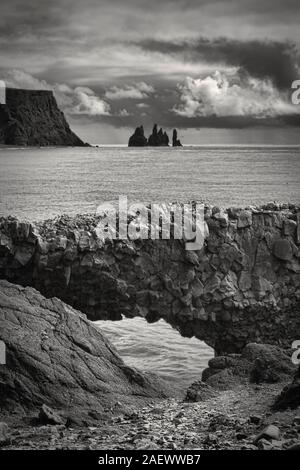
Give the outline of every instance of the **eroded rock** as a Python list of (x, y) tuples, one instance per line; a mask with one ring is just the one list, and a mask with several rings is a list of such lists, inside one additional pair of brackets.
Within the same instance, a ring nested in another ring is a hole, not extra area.
[(29, 287), (25, 288), (0, 280), (0, 339), (6, 343), (6, 366), (0, 368), (0, 409), (2, 413), (18, 409), (33, 410), (42, 406), (40, 417), (48, 422), (57, 423), (62, 415), (75, 414), (82, 420), (90, 421), (91, 412), (103, 414), (106, 410), (111, 410), (116, 402), (122, 403), (120, 411), (125, 411), (144, 403), (151, 399), (166, 396), (166, 390), (162, 381), (154, 376), (146, 375), (124, 364), (109, 341), (102, 335), (98, 327), (93, 324), (80, 312), (65, 304), (56, 298), (46, 299), (37, 291)]

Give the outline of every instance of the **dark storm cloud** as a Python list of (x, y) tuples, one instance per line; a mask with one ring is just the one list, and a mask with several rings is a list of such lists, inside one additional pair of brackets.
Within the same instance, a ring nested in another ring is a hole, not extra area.
[(259, 78), (269, 78), (275, 83), (278, 88), (289, 88), (292, 81), (298, 77), (299, 56), (295, 45), (290, 42), (268, 41), (261, 41), (257, 40), (247, 41), (242, 41), (225, 38), (210, 39), (202, 37), (193, 41), (184, 41), (178, 42), (149, 39), (143, 40), (136, 44), (140, 46), (143, 50), (151, 52), (157, 52), (168, 55), (182, 57), (185, 61), (213, 63), (224, 63), (230, 66), (235, 66), (240, 67), (254, 77)]

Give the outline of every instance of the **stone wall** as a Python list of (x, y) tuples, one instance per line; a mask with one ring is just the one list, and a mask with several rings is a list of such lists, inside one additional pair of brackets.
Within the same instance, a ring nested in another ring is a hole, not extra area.
[(149, 322), (163, 318), (185, 336), (195, 336), (215, 348), (217, 354), (240, 351), (247, 343), (255, 341), (290, 346), (293, 340), (300, 338), (300, 251), (299, 208), (292, 205), (270, 205), (258, 208), (224, 210), (214, 207), (206, 207), (205, 216), (210, 232), (202, 250), (196, 252), (186, 251), (182, 240), (108, 241), (104, 242), (97, 237), (95, 230), (97, 218), (93, 216), (62, 217), (34, 225), (11, 218), (0, 218), (0, 277), (15, 283), (34, 286), (47, 297), (56, 296), (87, 314), (90, 319), (120, 319), (122, 314), (129, 317), (142, 316)]

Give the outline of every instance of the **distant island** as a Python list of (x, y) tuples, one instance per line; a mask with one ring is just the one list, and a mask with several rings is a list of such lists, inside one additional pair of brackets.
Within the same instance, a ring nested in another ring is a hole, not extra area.
[(52, 91), (44, 90), (31, 90), (6, 88), (6, 104), (0, 104), (0, 144), (18, 146), (90, 146), (85, 143), (71, 130), (63, 112), (59, 109), (55, 98)]
[[(158, 130), (157, 124), (154, 125), (152, 133), (147, 140), (144, 134), (144, 129), (142, 125), (136, 128), (134, 133), (129, 139), (128, 146), (131, 147), (154, 146), (169, 146), (170, 139), (167, 133), (161, 128)], [(175, 129), (173, 130), (172, 143), (172, 147), (183, 147), (180, 141), (177, 137), (177, 130)]]

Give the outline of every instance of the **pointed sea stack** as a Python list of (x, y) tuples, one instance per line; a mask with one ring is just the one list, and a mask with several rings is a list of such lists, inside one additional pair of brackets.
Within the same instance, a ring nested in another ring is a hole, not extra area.
[(165, 133), (161, 127), (159, 131), (157, 131), (157, 124), (155, 124), (153, 128), (152, 134), (150, 136), (148, 140), (148, 145), (151, 146), (168, 146), (169, 144), (169, 138), (166, 132)]
[(147, 140), (145, 136), (144, 135), (144, 131), (143, 126), (141, 126), (136, 128), (134, 133), (129, 139), (128, 146), (131, 147), (138, 147), (147, 146)]
[(175, 129), (173, 130), (172, 145), (174, 147), (182, 147), (182, 145), (179, 139), (177, 139), (177, 130)]

